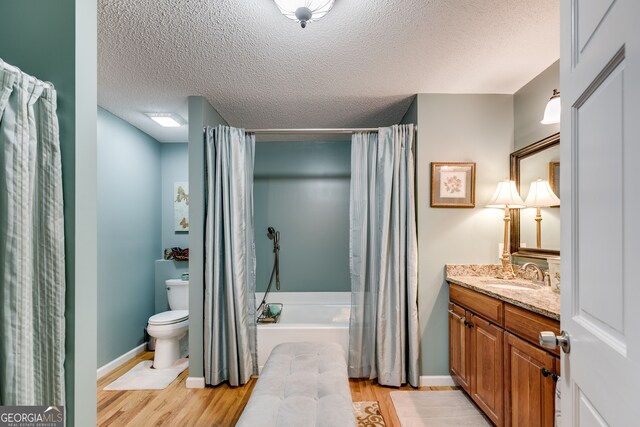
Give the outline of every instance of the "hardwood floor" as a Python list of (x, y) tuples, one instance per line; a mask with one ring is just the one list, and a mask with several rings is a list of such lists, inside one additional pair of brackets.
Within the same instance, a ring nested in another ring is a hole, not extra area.
[[(255, 379), (242, 387), (231, 387), (224, 385), (202, 389), (187, 389), (185, 383), (189, 371), (183, 372), (170, 386), (163, 390), (127, 391), (102, 391), (103, 388), (142, 361), (152, 359), (154, 353), (146, 352), (132, 359), (98, 381), (97, 400), (98, 404), (97, 411), (98, 426), (129, 427), (165, 426), (178, 427), (214, 426), (227, 427), (235, 425), (255, 385)], [(349, 380), (353, 401), (368, 401), (375, 400), (379, 402), (382, 414), (388, 427), (400, 427), (389, 393), (396, 390), (417, 390), (405, 385), (399, 389), (381, 386), (369, 380)], [(449, 390), (455, 387), (422, 387), (418, 390)]]

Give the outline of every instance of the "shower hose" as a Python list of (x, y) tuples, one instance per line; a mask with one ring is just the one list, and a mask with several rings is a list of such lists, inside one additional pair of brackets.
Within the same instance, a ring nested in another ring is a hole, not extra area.
[(269, 293), (275, 276), (276, 290), (280, 290), (279, 260), (279, 252), (280, 248), (279, 246), (280, 232), (275, 230), (270, 226), (268, 230), (268, 235), (270, 239), (273, 239), (274, 245), (273, 249), (274, 255), (274, 263), (267, 288), (264, 295), (262, 300), (256, 311), (257, 314), (260, 315), (261, 311), (264, 306), (266, 302), (267, 297)]

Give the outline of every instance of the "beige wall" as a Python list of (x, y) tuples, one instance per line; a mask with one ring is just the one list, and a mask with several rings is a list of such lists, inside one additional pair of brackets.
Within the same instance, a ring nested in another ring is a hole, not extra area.
[[(448, 375), (448, 318), (447, 314), (448, 288), (444, 279), (444, 265), (448, 263), (488, 263), (497, 262), (498, 246), (503, 237), (502, 210), (484, 208), (499, 181), (509, 176), (509, 155), (513, 148), (514, 125), (513, 114), (513, 95), (471, 95), (419, 94), (417, 98), (417, 114), (408, 111), (406, 122), (417, 116), (418, 128), (416, 161), (419, 261), (419, 307), (421, 338), (421, 375)], [(450, 162), (476, 162), (476, 207), (472, 209), (430, 208), (430, 162)]]
[(547, 103), (553, 92), (553, 89), (560, 89), (559, 59), (514, 94), (514, 150), (517, 150), (547, 137), (560, 131), (560, 124), (545, 125), (540, 123)]

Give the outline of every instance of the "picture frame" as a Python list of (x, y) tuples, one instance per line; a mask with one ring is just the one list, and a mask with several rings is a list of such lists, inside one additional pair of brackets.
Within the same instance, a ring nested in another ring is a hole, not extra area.
[(476, 165), (474, 162), (431, 162), (431, 207), (438, 208), (475, 208), (475, 197)]
[(560, 198), (560, 162), (549, 162), (549, 183), (552, 190), (557, 197)]
[(174, 207), (174, 232), (189, 232), (189, 189), (188, 182), (174, 182), (174, 193), (173, 197)]

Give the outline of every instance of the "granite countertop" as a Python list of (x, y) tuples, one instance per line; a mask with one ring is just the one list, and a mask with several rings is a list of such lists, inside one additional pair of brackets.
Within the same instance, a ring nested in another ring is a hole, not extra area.
[[(445, 272), (447, 281), (537, 313), (556, 320), (560, 320), (560, 294), (553, 291), (547, 286), (533, 285), (529, 277), (524, 278), (518, 266), (514, 266), (514, 271), (519, 278), (512, 280), (503, 280), (495, 277), (499, 269), (499, 265), (446, 265)], [(506, 287), (501, 289), (500, 284), (507, 285), (518, 285), (522, 287), (518, 289)]]

